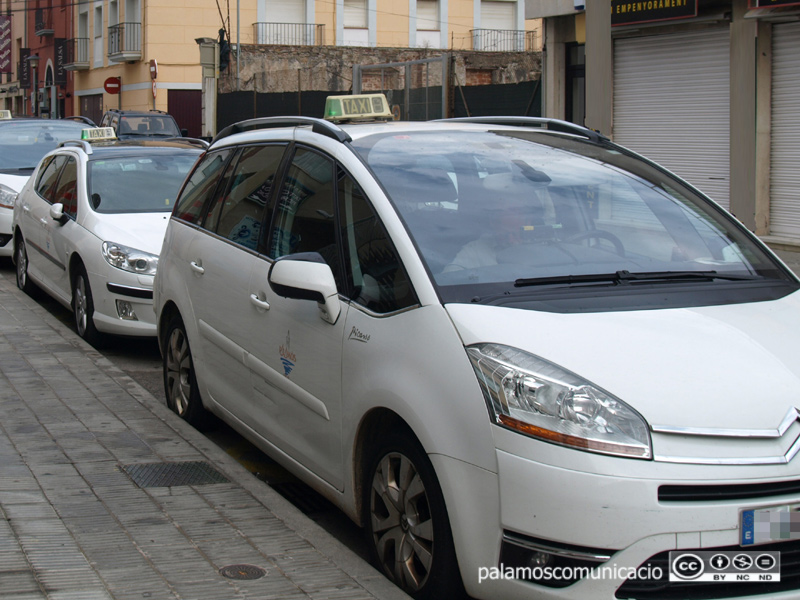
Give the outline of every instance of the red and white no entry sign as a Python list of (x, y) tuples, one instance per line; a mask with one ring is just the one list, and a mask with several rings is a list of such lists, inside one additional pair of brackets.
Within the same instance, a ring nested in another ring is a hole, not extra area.
[(106, 93), (113, 94), (117, 94), (120, 92), (121, 84), (120, 78), (116, 77), (110, 77), (105, 80), (104, 85), (104, 89)]

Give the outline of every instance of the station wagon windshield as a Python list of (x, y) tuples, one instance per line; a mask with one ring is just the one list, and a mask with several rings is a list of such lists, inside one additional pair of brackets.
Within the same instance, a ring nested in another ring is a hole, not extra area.
[(495, 294), (552, 292), (552, 288), (650, 286), (737, 284), (780, 280), (782, 286), (792, 281), (782, 268), (766, 255), (733, 220), (717, 206), (665, 172), (611, 144), (597, 144), (578, 139), (535, 131), (504, 130), (492, 131), (441, 130), (370, 136), (353, 143), (380, 181), (404, 221), (444, 300), (470, 301)]
[(176, 196), (185, 177), (194, 164), (199, 152), (177, 152), (173, 155), (150, 153), (134, 156), (92, 160), (89, 164), (89, 193), (92, 205), (96, 212), (108, 213), (167, 212), (172, 210)]

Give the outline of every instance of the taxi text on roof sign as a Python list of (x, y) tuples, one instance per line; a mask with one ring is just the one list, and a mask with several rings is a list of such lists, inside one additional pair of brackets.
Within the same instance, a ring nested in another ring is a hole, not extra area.
[(0, 120), (4, 120), (11, 119), (12, 115), (10, 110), (0, 110)]
[(114, 129), (110, 127), (99, 127), (97, 128), (91, 128), (83, 129), (82, 132), (81, 139), (89, 141), (94, 140), (112, 140), (117, 139)]
[(334, 122), (358, 120), (381, 120), (392, 119), (393, 115), (389, 108), (387, 99), (384, 94), (363, 94), (361, 95), (337, 96), (329, 96), (326, 100), (324, 118)]

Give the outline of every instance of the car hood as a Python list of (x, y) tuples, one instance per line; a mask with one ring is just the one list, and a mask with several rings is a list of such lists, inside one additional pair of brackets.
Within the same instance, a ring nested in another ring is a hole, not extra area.
[(0, 173), (0, 184), (4, 185), (17, 192), (21, 191), (22, 188), (29, 179), (30, 177), (30, 173), (23, 175), (17, 175), (5, 173)]
[(573, 314), (559, 314), (493, 306), (447, 304), (446, 308), (465, 345), (486, 342), (504, 344), (530, 352), (575, 373), (616, 396), (637, 410), (653, 428), (664, 427), (751, 430), (776, 430), (791, 409), (800, 407), (800, 291), (774, 301), (692, 308)]
[(170, 216), (169, 212), (157, 212), (159, 213), (123, 214), (108, 214), (96, 215), (96, 221), (92, 227), (94, 234), (103, 241), (109, 241), (124, 245), (156, 255), (159, 255)]

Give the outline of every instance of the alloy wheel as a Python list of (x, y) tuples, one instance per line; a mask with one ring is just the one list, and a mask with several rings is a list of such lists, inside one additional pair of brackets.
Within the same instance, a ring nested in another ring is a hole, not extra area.
[(190, 407), (191, 397), (191, 380), (192, 362), (188, 342), (185, 333), (179, 326), (171, 330), (166, 349), (165, 359), (166, 373), (166, 387), (169, 404), (178, 415), (185, 417)]
[(386, 455), (380, 460), (374, 473), (370, 495), (370, 514), (372, 535), (379, 562), (384, 570), (405, 590), (413, 592), (422, 589), (431, 571), (434, 549), (433, 521), (428, 495), (421, 477), (415, 466), (409, 458), (397, 451)]

